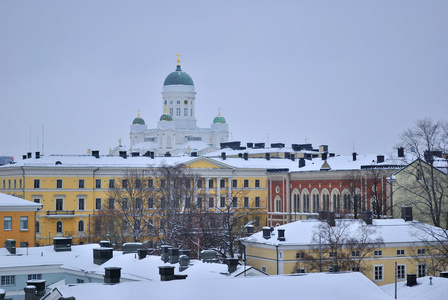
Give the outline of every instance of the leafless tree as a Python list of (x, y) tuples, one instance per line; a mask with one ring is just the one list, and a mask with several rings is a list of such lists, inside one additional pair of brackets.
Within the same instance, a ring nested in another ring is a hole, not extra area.
[(362, 212), (362, 198), (360, 193), (362, 185), (362, 177), (360, 171), (356, 170), (351, 172), (344, 176), (343, 180), (343, 184), (348, 192), (348, 193), (343, 194), (344, 199), (343, 200), (344, 211), (346, 212), (346, 215), (351, 215), (353, 208), (353, 219), (357, 219)]
[(390, 215), (392, 208), (391, 197), (392, 193), (388, 191), (390, 183), (386, 180), (391, 174), (391, 170), (373, 166), (365, 170), (366, 190), (366, 196), (370, 203), (373, 215), (377, 218), (381, 218), (387, 215)]

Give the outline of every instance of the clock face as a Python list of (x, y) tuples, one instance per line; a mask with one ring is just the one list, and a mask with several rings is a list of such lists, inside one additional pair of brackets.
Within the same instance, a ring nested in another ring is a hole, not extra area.
[(188, 104), (188, 100), (184, 100), (184, 104), (187, 105)]

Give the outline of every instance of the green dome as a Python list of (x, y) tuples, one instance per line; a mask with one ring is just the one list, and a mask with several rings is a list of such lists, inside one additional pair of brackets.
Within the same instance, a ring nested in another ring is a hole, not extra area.
[(225, 118), (221, 116), (218, 116), (214, 118), (213, 123), (214, 124), (218, 123), (222, 123), (225, 124), (226, 122)]
[(140, 117), (136, 117), (133, 121), (133, 123), (131, 124), (136, 125), (145, 125), (145, 121), (141, 118)]
[(160, 121), (173, 121), (173, 119), (171, 115), (167, 114), (164, 114), (160, 117)]
[(192, 78), (186, 73), (182, 71), (180, 65), (177, 65), (176, 71), (173, 72), (169, 74), (166, 78), (164, 82), (164, 86), (171, 85), (187, 85), (194, 86), (194, 84)]

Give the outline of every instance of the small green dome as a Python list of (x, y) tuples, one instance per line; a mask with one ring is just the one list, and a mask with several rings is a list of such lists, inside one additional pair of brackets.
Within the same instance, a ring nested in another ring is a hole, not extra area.
[(194, 84), (192, 78), (186, 73), (182, 71), (180, 65), (177, 65), (177, 67), (175, 71), (169, 74), (166, 78), (164, 82), (164, 86), (171, 85), (187, 85), (194, 86)]
[(173, 121), (173, 119), (171, 115), (164, 113), (166, 114), (164, 114), (160, 117), (160, 121)]
[(226, 122), (225, 118), (221, 116), (218, 116), (214, 118), (213, 124), (220, 123), (221, 123), (225, 124)]
[(133, 121), (133, 123), (131, 124), (136, 125), (145, 125), (145, 121), (141, 118), (140, 117), (136, 117)]

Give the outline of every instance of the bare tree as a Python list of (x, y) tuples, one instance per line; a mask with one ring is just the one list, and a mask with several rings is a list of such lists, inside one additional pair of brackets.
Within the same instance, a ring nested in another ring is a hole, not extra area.
[(344, 210), (347, 214), (351, 214), (353, 208), (353, 218), (356, 219), (358, 218), (358, 215), (362, 213), (362, 204), (361, 206), (362, 200), (361, 193), (360, 193), (362, 185), (362, 177), (360, 171), (353, 171), (344, 176), (343, 180), (343, 184), (348, 192), (343, 194), (344, 199), (343, 200), (343, 204)]
[(370, 202), (371, 207), (373, 215), (377, 218), (381, 218), (390, 214), (392, 209), (392, 204), (391, 197), (392, 193), (388, 191), (390, 183), (387, 180), (388, 176), (390, 176), (391, 170), (373, 166), (366, 170), (365, 176), (366, 184), (366, 189), (367, 198)]

